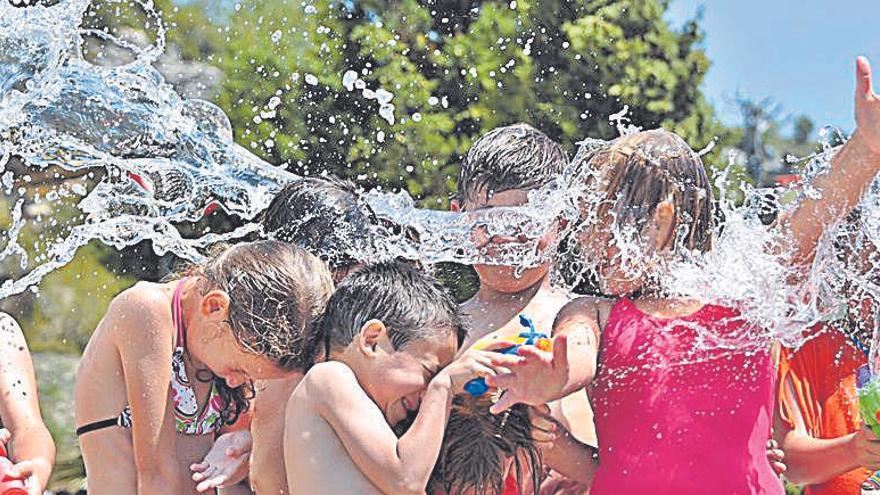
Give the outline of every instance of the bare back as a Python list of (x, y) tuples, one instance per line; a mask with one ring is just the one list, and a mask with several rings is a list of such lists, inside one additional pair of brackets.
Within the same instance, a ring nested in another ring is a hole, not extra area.
[(283, 451), (283, 443), (285, 427), (285, 410), (293, 391), (302, 379), (302, 374), (290, 378), (258, 381), (255, 385), (256, 389), (251, 427), (253, 446), (250, 461), (250, 479), (253, 492), (261, 495), (288, 495), (288, 490)]
[(290, 494), (346, 493), (370, 495), (382, 493), (364, 475), (357, 466), (330, 425), (315, 408), (316, 398), (310, 396), (310, 389), (305, 382), (310, 378), (307, 374), (291, 396), (286, 409), (286, 427), (284, 433), (284, 457)]

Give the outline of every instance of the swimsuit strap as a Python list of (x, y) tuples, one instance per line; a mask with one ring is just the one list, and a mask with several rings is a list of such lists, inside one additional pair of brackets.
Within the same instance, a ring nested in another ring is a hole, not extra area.
[(179, 281), (174, 291), (172, 299), (172, 316), (174, 328), (176, 335), (177, 343), (176, 347), (182, 348), (185, 353), (186, 351), (186, 330), (183, 322), (182, 309), (182, 305), (181, 301), (182, 297), (182, 292), (185, 284), (189, 279), (189, 277), (185, 277)]

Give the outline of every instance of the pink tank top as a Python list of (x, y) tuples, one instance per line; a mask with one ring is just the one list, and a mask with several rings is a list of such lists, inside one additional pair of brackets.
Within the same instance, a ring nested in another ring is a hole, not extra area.
[(771, 428), (774, 372), (770, 351), (749, 352), (699, 348), (700, 334), (695, 328), (706, 328), (715, 335), (743, 334), (749, 328), (735, 310), (708, 304), (692, 315), (674, 319), (657, 318), (643, 313), (629, 299), (621, 299), (614, 307), (602, 334), (599, 358), (600, 366), (591, 395), (600, 452), (599, 463), (590, 495), (621, 494), (782, 494), (784, 489), (765, 456)]

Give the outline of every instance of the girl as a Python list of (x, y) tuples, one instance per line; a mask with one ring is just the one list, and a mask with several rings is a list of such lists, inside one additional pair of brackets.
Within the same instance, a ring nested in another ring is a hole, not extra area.
[(322, 309), (333, 287), (326, 265), (303, 250), (279, 241), (262, 241), (233, 246), (184, 278), (161, 284), (141, 282), (116, 297), (89, 342), (76, 377), (76, 423), (92, 494), (145, 493), (196, 493), (188, 468), (204, 458), (221, 426), (232, 424), (248, 407), (251, 380), (283, 378), (304, 367), (303, 342), (311, 332), (311, 322)]
[(46, 487), (51, 473), (55, 455), (55, 445), (42, 419), (37, 396), (37, 387), (31, 357), (21, 329), (12, 317), (4, 313), (0, 313), (0, 419), (4, 428), (0, 430), (0, 444), (4, 445), (17, 472), (9, 473), (13, 476), (24, 477), (29, 495), (41, 495)]
[[(537, 405), (563, 396), (592, 382), (591, 396), (602, 464), (590, 466), (593, 495), (613, 493), (782, 493), (782, 486), (767, 461), (765, 450), (772, 416), (773, 370), (770, 350), (700, 349), (701, 329), (712, 335), (743, 335), (751, 327), (735, 309), (664, 297), (655, 283), (666, 258), (690, 251), (706, 252), (712, 248), (713, 193), (699, 157), (677, 136), (661, 130), (622, 137), (590, 158), (589, 165), (597, 171), (604, 200), (595, 213), (598, 220), (578, 238), (585, 251), (598, 258), (597, 270), (602, 292), (619, 298), (613, 303), (587, 298), (576, 299), (561, 311), (554, 326), (555, 341), (552, 354), (529, 348), (522, 349), (523, 360), (502, 376), (486, 378), (490, 385), (508, 389), (504, 397), (492, 409), (498, 413), (517, 401)], [(880, 167), (880, 100), (871, 89), (868, 62), (859, 58), (856, 102), (857, 132), (833, 160), (831, 171), (814, 182), (823, 197), (805, 199), (782, 225), (793, 248), (792, 264), (808, 263), (824, 227), (852, 208)], [(615, 236), (622, 231), (636, 234), (640, 249), (623, 260)]]
[(783, 349), (778, 372), (778, 398), (775, 421), (775, 433), (788, 458), (787, 480), (805, 486), (804, 495), (859, 494), (861, 485), (880, 465), (880, 441), (868, 428), (862, 428), (856, 392), (856, 370), (867, 363), (877, 307), (875, 298), (866, 287), (876, 287), (879, 281), (876, 267), (880, 260), (876, 245), (860, 233), (863, 221), (857, 209), (838, 230), (832, 250), (839, 263), (840, 276), (830, 284), (830, 290), (838, 292), (847, 303), (836, 312), (834, 319), (816, 325), (808, 331), (812, 338), (796, 350)]

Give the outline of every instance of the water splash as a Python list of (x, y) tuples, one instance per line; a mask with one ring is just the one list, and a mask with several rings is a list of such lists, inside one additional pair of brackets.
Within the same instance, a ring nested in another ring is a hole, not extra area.
[[(180, 227), (200, 220), (208, 209), (217, 207), (248, 221), (267, 206), (275, 192), (299, 177), (263, 161), (234, 142), (230, 121), (217, 106), (202, 100), (181, 98), (151, 65), (164, 47), (164, 27), (157, 21), (156, 45), (142, 48), (100, 31), (79, 28), (88, 0), (68, 0), (51, 7), (15, 8), (0, 1), (0, 44), (4, 49), (0, 64), (0, 163), (21, 159), (27, 170), (52, 171), (61, 179), (69, 175), (86, 177), (91, 188), (81, 185), (65, 190), (65, 195), (78, 200), (76, 206), (82, 215), (70, 222), (69, 233), (49, 243), (47, 252), (25, 273), (7, 280), (0, 287), (0, 298), (19, 293), (38, 283), (45, 275), (71, 261), (78, 248), (96, 239), (119, 249), (149, 239), (158, 255), (170, 252), (193, 261), (202, 261), (204, 250), (219, 241), (239, 239), (260, 229), (252, 222), (232, 231), (186, 238)], [(514, 244), (491, 254), (473, 240), (472, 232), (479, 228), (489, 237), (503, 233), (532, 236), (556, 216), (565, 215), (571, 204), (560, 194), (535, 195), (542, 201), (526, 208), (504, 209), (485, 214), (456, 214), (418, 209), (406, 194), (371, 193), (366, 197), (379, 215), (416, 229), (420, 243), (399, 242), (387, 256), (417, 256), (428, 262), (446, 261), (527, 264), (543, 260), (534, 243)], [(96, 35), (130, 50), (136, 56), (132, 63), (114, 67), (99, 67), (81, 57), (84, 35)], [(20, 255), (24, 269), (28, 261), (18, 241), (23, 222), (19, 201), (12, 227), (6, 232), (4, 255)], [(381, 89), (368, 90), (356, 76), (350, 84), (380, 104), (379, 113), (393, 124), (392, 94)], [(31, 175), (23, 171), (7, 176), (19, 185), (26, 183)], [(162, 20), (148, 1), (138, 3), (149, 16)]]

